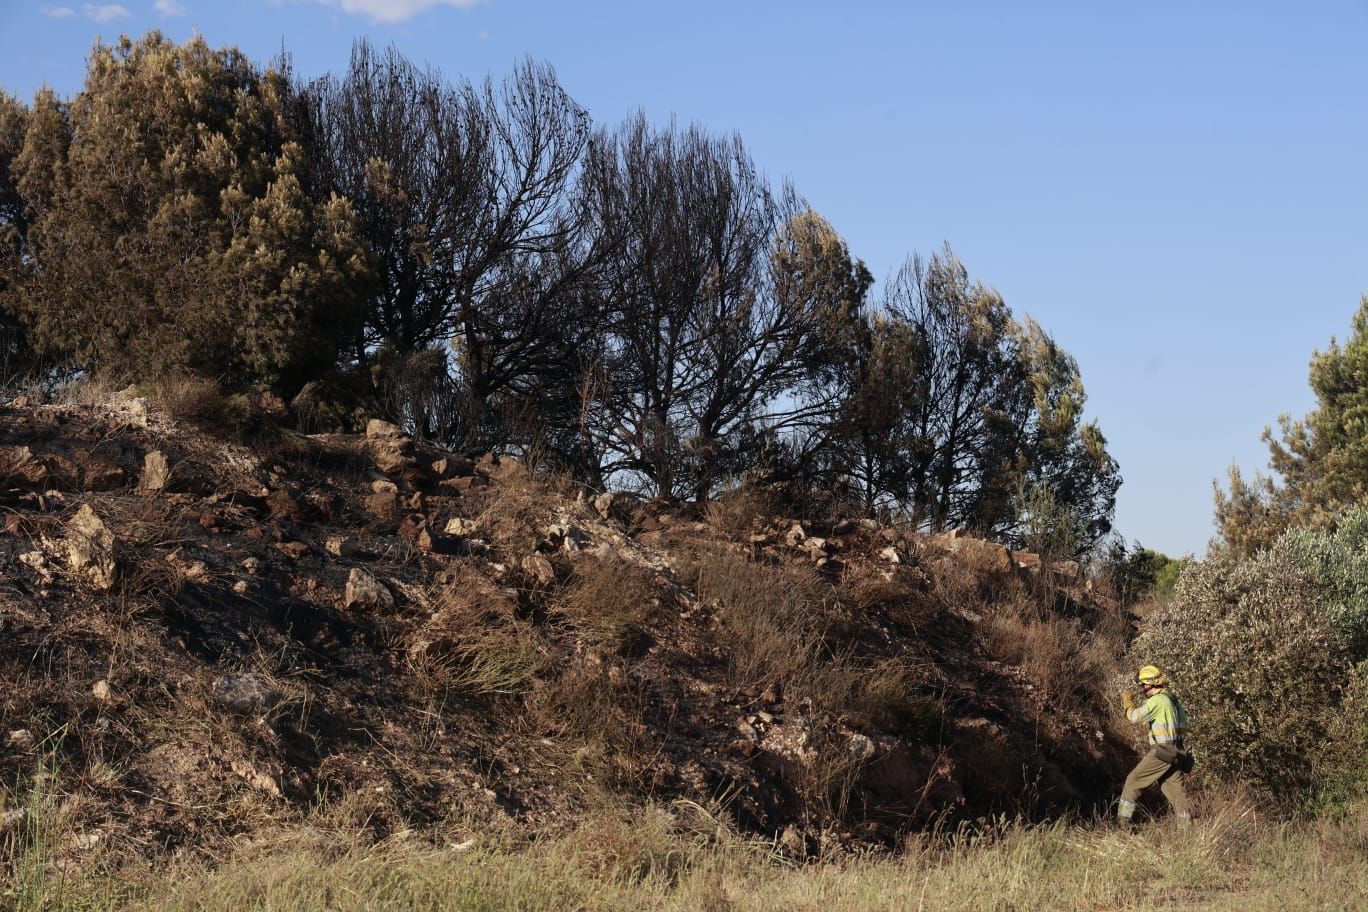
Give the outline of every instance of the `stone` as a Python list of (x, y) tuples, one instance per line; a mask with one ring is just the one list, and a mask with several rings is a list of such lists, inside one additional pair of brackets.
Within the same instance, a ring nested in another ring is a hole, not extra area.
[(874, 742), (867, 736), (859, 733), (851, 734), (847, 749), (859, 760), (868, 760), (873, 758), (877, 752), (877, 748)]
[(1013, 562), (1017, 568), (1031, 574), (1036, 574), (1042, 569), (1042, 561), (1040, 556), (1034, 553), (1022, 551), (1013, 551), (1012, 556)]
[(276, 543), (275, 547), (292, 560), (299, 560), (309, 553), (310, 547), (307, 543), (298, 541), (288, 541)]
[(791, 546), (798, 546), (807, 538), (807, 534), (801, 523), (795, 522), (791, 526), (785, 536), (785, 541)]
[(569, 553), (581, 551), (588, 542), (588, 537), (584, 530), (567, 520), (563, 520), (550, 526), (543, 530), (543, 548), (550, 551), (563, 550)]
[(821, 555), (826, 553), (828, 549), (828, 543), (826, 539), (819, 537), (810, 537), (802, 542), (802, 548), (807, 551), (816, 555)]
[(890, 546), (885, 548), (878, 552), (880, 557), (887, 562), (894, 564), (902, 564), (902, 559), (896, 548)]
[(1076, 580), (1080, 574), (1080, 564), (1076, 561), (1070, 560), (1053, 562), (1049, 568), (1051, 573), (1060, 578), (1068, 580)]
[(458, 517), (452, 517), (446, 524), (444, 530), (445, 534), (465, 538), (469, 537), (475, 534), (478, 529), (478, 523), (474, 520)]
[(497, 480), (507, 481), (527, 475), (524, 464), (515, 457), (490, 453), (486, 453), (480, 460), (476, 468), (479, 473)]
[(114, 702), (112, 690), (107, 680), (101, 679), (94, 684), (91, 689), (91, 695), (98, 701), (105, 704), (110, 704)]
[(344, 597), (344, 606), (348, 608), (356, 608), (374, 610), (386, 610), (393, 609), (395, 604), (393, 596), (387, 587), (363, 569), (353, 568), (350, 573), (346, 585)]
[(406, 436), (397, 426), (390, 422), (379, 419), (369, 419), (366, 428), (366, 436), (368, 440), (402, 438)]
[(53, 577), (46, 556), (42, 551), (36, 550), (19, 554), (19, 561), (36, 572), (44, 584), (51, 582)]
[(398, 535), (417, 549), (426, 553), (431, 553), (438, 550), (438, 538), (432, 533), (425, 515), (415, 513), (406, 516), (399, 526)]
[(138, 485), (141, 490), (152, 492), (165, 490), (170, 483), (171, 470), (165, 455), (159, 450), (149, 451), (144, 457), (143, 468)]
[(325, 551), (331, 556), (340, 558), (349, 559), (358, 557), (362, 554), (362, 550), (353, 539), (342, 536), (332, 536), (325, 541)]
[(213, 698), (216, 703), (228, 710), (237, 714), (247, 716), (257, 716), (266, 714), (276, 707), (281, 699), (280, 693), (258, 674), (247, 672), (224, 675), (218, 678), (213, 685)]
[(491, 485), (488, 478), (480, 475), (474, 475), (445, 479), (438, 484), (443, 491), (459, 494), (465, 494), (471, 491), (487, 488)]
[(28, 446), (6, 448), (4, 460), (4, 474), (8, 476), (10, 484), (34, 490), (44, 490), (49, 484), (50, 474), (46, 465), (34, 455)]
[(936, 544), (958, 557), (961, 562), (976, 572), (1008, 574), (1014, 571), (1015, 565), (1010, 552), (1006, 547), (1000, 544), (959, 534), (963, 530), (955, 530), (950, 533), (939, 535), (933, 539)]
[(743, 718), (737, 721), (736, 727), (742, 738), (747, 741), (754, 743), (760, 741), (760, 735), (757, 729), (748, 721)]
[(68, 524), (66, 541), (68, 565), (95, 588), (102, 591), (112, 589), (117, 579), (118, 567), (118, 546), (116, 538), (88, 504), (84, 504)]
[(232, 587), (234, 593), (240, 596), (244, 596), (248, 593), (250, 586), (246, 580), (237, 580)]
[(397, 494), (399, 490), (398, 486), (394, 482), (387, 479), (378, 479), (371, 482), (371, 489), (374, 494), (383, 494), (390, 493)]
[(244, 570), (249, 573), (255, 575), (260, 573), (264, 566), (264, 562), (259, 558), (255, 556), (249, 556), (242, 561), (241, 565)]
[(6, 740), (7, 747), (13, 750), (21, 752), (26, 752), (32, 750), (36, 744), (36, 740), (32, 733), (27, 729), (16, 729), (8, 732)]
[(556, 577), (554, 567), (547, 558), (539, 554), (529, 554), (522, 559), (522, 567), (525, 572), (541, 585), (549, 585), (555, 581)]
[(430, 468), (432, 475), (439, 480), (444, 480), (456, 477), (469, 476), (475, 474), (475, 464), (471, 461), (462, 457), (449, 455), (438, 459), (431, 463)]
[(397, 522), (400, 516), (401, 510), (398, 495), (394, 492), (372, 494), (365, 499), (365, 509), (378, 519), (384, 522)]

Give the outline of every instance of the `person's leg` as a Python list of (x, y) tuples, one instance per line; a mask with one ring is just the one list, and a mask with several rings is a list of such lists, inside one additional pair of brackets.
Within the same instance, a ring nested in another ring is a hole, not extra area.
[(1167, 800), (1176, 818), (1181, 821), (1191, 821), (1190, 806), (1185, 791), (1184, 774), (1176, 768), (1172, 768), (1170, 773), (1161, 778), (1160, 783), (1161, 792)]
[(1171, 765), (1158, 759), (1152, 749), (1139, 762), (1126, 779), (1118, 805), (1118, 818), (1124, 821), (1130, 821), (1133, 816), (1140, 793), (1149, 786), (1159, 781), (1164, 774), (1172, 769)]

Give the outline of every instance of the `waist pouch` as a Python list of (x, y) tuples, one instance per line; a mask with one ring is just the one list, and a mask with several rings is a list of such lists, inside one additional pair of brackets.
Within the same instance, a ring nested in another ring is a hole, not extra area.
[(1154, 746), (1155, 755), (1160, 761), (1175, 767), (1180, 771), (1186, 773), (1191, 771), (1194, 765), (1193, 757), (1191, 753), (1172, 744), (1161, 743)]

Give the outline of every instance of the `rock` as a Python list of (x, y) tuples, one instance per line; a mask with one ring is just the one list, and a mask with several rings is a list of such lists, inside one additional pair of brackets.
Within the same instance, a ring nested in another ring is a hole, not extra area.
[(522, 559), (522, 567), (525, 572), (541, 585), (549, 585), (555, 581), (556, 575), (554, 567), (547, 558), (539, 554), (529, 554)]
[(584, 530), (567, 520), (563, 520), (544, 529), (543, 534), (542, 550), (549, 551), (563, 550), (570, 553), (579, 552), (588, 542), (588, 537)]
[(806, 858), (808, 853), (806, 840), (802, 834), (795, 825), (790, 824), (782, 832), (778, 840), (779, 846), (784, 853), (790, 857), (798, 859)]
[(474, 520), (458, 517), (454, 517), (449, 519), (444, 529), (445, 534), (465, 538), (472, 536), (478, 529), (478, 524)]
[(488, 477), (503, 481), (507, 481), (526, 476), (527, 472), (522, 462), (515, 457), (486, 453), (480, 460), (476, 468), (478, 472)]
[(384, 494), (388, 493), (395, 494), (399, 493), (399, 488), (394, 482), (387, 479), (376, 479), (371, 484), (371, 489), (374, 494)]
[(325, 541), (325, 549), (327, 553), (334, 557), (349, 559), (360, 557), (363, 552), (353, 539), (342, 536), (332, 536)]
[(168, 462), (164, 454), (159, 450), (154, 450), (144, 455), (143, 470), (139, 480), (139, 488), (144, 491), (153, 492), (165, 490), (169, 486), (171, 472)]
[(25, 752), (32, 750), (36, 744), (36, 740), (33, 734), (27, 729), (16, 729), (8, 732), (6, 740), (7, 746), (14, 751)]
[(955, 555), (970, 569), (980, 573), (1010, 573), (1016, 568), (1010, 552), (1004, 545), (979, 539), (967, 537), (958, 529), (948, 533), (936, 536), (932, 539), (936, 544)]
[(281, 699), (281, 694), (263, 678), (255, 673), (244, 672), (225, 675), (215, 681), (212, 695), (215, 702), (229, 711), (246, 716), (259, 716), (268, 713), (278, 705)]
[(769, 712), (761, 711), (755, 714), (758, 721), (767, 725), (775, 722), (775, 716)]
[(418, 550), (427, 553), (432, 553), (439, 550), (439, 541), (430, 528), (426, 518), (423, 514), (415, 513), (407, 516), (400, 524), (398, 531), (398, 535)]
[(1042, 560), (1038, 554), (1022, 551), (1013, 551), (1012, 556), (1013, 562), (1017, 568), (1031, 574), (1037, 573), (1041, 570), (1042, 564)]
[(249, 556), (242, 561), (241, 565), (243, 570), (251, 574), (256, 575), (260, 573), (264, 566), (264, 562), (259, 558), (255, 556)]
[(32, 569), (37, 573), (44, 584), (51, 582), (52, 576), (46, 556), (42, 551), (35, 550), (19, 554), (19, 561)]
[(438, 459), (431, 463), (430, 468), (432, 474), (438, 481), (457, 477), (469, 476), (475, 474), (475, 464), (471, 461), (462, 457), (449, 455)]
[(298, 541), (277, 542), (275, 547), (292, 560), (298, 561), (310, 552), (310, 547), (307, 543)]
[(68, 524), (66, 542), (68, 563), (71, 569), (80, 575), (98, 590), (107, 591), (113, 587), (117, 578), (118, 565), (117, 540), (88, 504), (84, 504)]
[(798, 546), (807, 538), (807, 534), (801, 523), (795, 522), (791, 526), (785, 536), (785, 541), (791, 546)]
[(393, 523), (399, 520), (401, 510), (397, 493), (393, 492), (371, 494), (365, 500), (365, 509), (379, 520), (386, 523)]
[(1069, 560), (1051, 563), (1049, 568), (1050, 572), (1056, 576), (1068, 580), (1075, 580), (1079, 577), (1080, 571), (1080, 566), (1077, 561)]
[(438, 486), (445, 492), (453, 492), (459, 495), (469, 493), (470, 491), (488, 488), (491, 484), (487, 477), (480, 475), (472, 475), (452, 478), (441, 481)]
[(902, 559), (896, 548), (890, 546), (885, 548), (878, 552), (879, 556), (884, 560), (890, 563), (897, 564), (902, 564)]
[(859, 733), (854, 733), (848, 743), (848, 749), (858, 760), (868, 760), (873, 758), (877, 752), (877, 747), (871, 738)]
[(406, 439), (406, 435), (393, 423), (379, 419), (370, 419), (367, 424), (365, 433), (368, 440), (387, 439)]
[(5, 448), (3, 459), (3, 474), (8, 477), (10, 484), (41, 492), (49, 486), (50, 476), (47, 466), (34, 455), (28, 446)]
[(412, 512), (422, 513), (426, 511), (426, 495), (421, 492), (414, 492), (402, 500), (404, 508)]
[(246, 580), (239, 580), (234, 583), (232, 589), (234, 593), (240, 596), (244, 596), (249, 592), (250, 587)]
[(393, 596), (387, 587), (369, 573), (359, 568), (353, 568), (349, 575), (344, 594), (344, 606), (348, 608), (357, 608), (375, 610), (386, 610), (393, 609), (395, 604)]
[(741, 719), (737, 721), (736, 727), (742, 738), (747, 741), (757, 743), (760, 739), (760, 735), (757, 729), (751, 723), (744, 719)]
[(101, 679), (94, 684), (91, 689), (91, 695), (98, 701), (105, 704), (110, 704), (114, 702), (113, 694), (110, 686), (107, 680)]
[(826, 539), (819, 537), (811, 537), (802, 541), (802, 548), (807, 551), (817, 556), (824, 555), (828, 549), (828, 543)]

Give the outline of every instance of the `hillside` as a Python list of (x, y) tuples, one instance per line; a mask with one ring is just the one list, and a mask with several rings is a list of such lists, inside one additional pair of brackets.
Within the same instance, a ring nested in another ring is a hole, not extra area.
[(1069, 564), (1051, 564), (967, 537), (922, 535), (864, 519), (773, 516), (762, 494), (734, 494), (704, 508), (580, 490), (504, 456), (470, 459), (419, 445), (381, 421), (362, 435), (261, 434), (250, 444), (205, 433), (129, 394), (106, 402), (0, 407), (0, 733), (6, 828), (21, 826), (36, 793), (70, 838), (61, 850), (77, 858), (98, 844), (146, 855), (179, 850), (206, 851), (285, 828), (338, 825), (377, 839), (401, 835), (459, 843), (492, 831), (530, 839), (566, 831), (587, 810), (609, 800), (703, 809), (800, 857), (885, 845), (929, 824), (1006, 813), (1036, 818), (1109, 801), (1134, 754), (1104, 687), (1130, 629), (1125, 617)]

